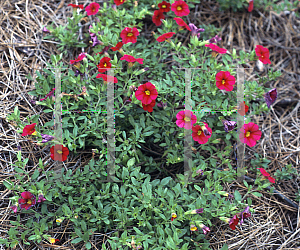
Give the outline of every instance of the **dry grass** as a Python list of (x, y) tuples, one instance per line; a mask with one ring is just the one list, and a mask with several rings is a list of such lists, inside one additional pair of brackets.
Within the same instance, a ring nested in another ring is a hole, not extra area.
[[(34, 83), (25, 78), (29, 73), (35, 77), (35, 70), (41, 71), (52, 54), (59, 54), (53, 41), (43, 41), (42, 27), (52, 23), (59, 25), (64, 25), (72, 10), (64, 0), (58, 1), (2, 0), (0, 8), (0, 49), (1, 53), (0, 96), (1, 103), (0, 116), (1, 120), (0, 127), (0, 159), (1, 171), (0, 184), (1, 206), (0, 214), (1, 218), (0, 237), (7, 237), (6, 231), (10, 229), (9, 221), (15, 218), (9, 209), (11, 192), (2, 184), (4, 179), (14, 174), (14, 168), (10, 165), (17, 160), (16, 155), (18, 145), (22, 146), (22, 159), (29, 158), (28, 166), (32, 166), (30, 172), (34, 172), (40, 157), (48, 170), (53, 167), (49, 152), (49, 147), (38, 147), (34, 150), (34, 145), (16, 133), (16, 128), (13, 121), (9, 122), (5, 119), (6, 115), (12, 113), (16, 105), (21, 112), (21, 118), (24, 122), (26, 117), (35, 114), (40, 114), (39, 124), (44, 124), (53, 118), (48, 114), (42, 114), (42, 107), (31, 103), (32, 97), (26, 93), (34, 89)], [(300, 72), (299, 68), (300, 56), (300, 21), (292, 14), (283, 13), (279, 15), (273, 12), (233, 13), (218, 12), (217, 7), (212, 1), (201, 4), (197, 4), (195, 11), (189, 15), (189, 20), (198, 26), (202, 23), (215, 25), (223, 28), (219, 35), (222, 39), (220, 46), (226, 48), (231, 51), (233, 47), (239, 50), (250, 51), (258, 44), (269, 48), (272, 67), (277, 70), (281, 70), (283, 74), (277, 81), (268, 82), (265, 87), (277, 88), (278, 98), (271, 108), (269, 113), (253, 117), (253, 122), (258, 124), (264, 135), (255, 148), (246, 148), (246, 167), (257, 152), (270, 161), (269, 172), (273, 173), (290, 163), (297, 168), (300, 174), (299, 163), (300, 109)], [(223, 244), (227, 243), (230, 249), (300, 249), (299, 239), (300, 235), (299, 209), (276, 197), (264, 191), (262, 198), (251, 197), (256, 213), (243, 224), (237, 231), (233, 231), (223, 223), (211, 229), (211, 233), (206, 237), (210, 240), (212, 249), (220, 249)], [(295, 194), (299, 189), (299, 178), (288, 181), (278, 181), (274, 186), (281, 194), (291, 201), (295, 200)], [(59, 232), (48, 232), (60, 239), (66, 239), (62, 246), (55, 246), (56, 249), (84, 249), (83, 244), (71, 245), (69, 236), (70, 228), (68, 223), (62, 225)], [(75, 169), (85, 165), (91, 157), (91, 152), (83, 152), (76, 156), (70, 153), (67, 163), (63, 163), (66, 168)], [(94, 249), (100, 249), (102, 244), (109, 236), (95, 233), (90, 241)], [(20, 243), (16, 249), (49, 249), (54, 246), (47, 244), (38, 244), (32, 243), (29, 247)], [(236, 182), (227, 187), (228, 191), (237, 189), (244, 195), (245, 187)], [(155, 26), (150, 26), (142, 34), (150, 36)], [(254, 80), (256, 75), (252, 72), (247, 72), (247, 80)], [(77, 54), (74, 50), (74, 55), (64, 59), (66, 63)], [(187, 38), (182, 36), (184, 43)], [(266, 74), (265, 70), (259, 74)], [(0, 249), (7, 249), (4, 245)], [(77, 4), (86, 4), (82, 1)], [(255, 67), (250, 64), (246, 67)], [(83, 26), (89, 26), (88, 22)]]

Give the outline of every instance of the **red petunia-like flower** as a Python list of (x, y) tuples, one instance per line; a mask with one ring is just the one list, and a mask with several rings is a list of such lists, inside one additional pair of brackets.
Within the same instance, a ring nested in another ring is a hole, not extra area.
[(254, 6), (252, 5), (254, 5), (254, 1), (252, 0), (250, 0), (248, 8), (248, 12), (252, 12)]
[[(179, 112), (178, 112), (176, 116), (177, 120), (176, 121), (177, 126), (181, 128), (190, 129), (192, 128), (193, 124), (197, 122), (197, 118), (193, 113), (192, 111), (188, 110), (183, 110)], [(190, 119), (189, 117), (190, 114)]]
[(172, 4), (171, 9), (173, 12), (174, 10), (175, 15), (180, 16), (185, 16), (189, 15), (190, 12), (189, 7), (184, 1), (178, 0), (180, 1), (174, 1), (176, 2)]
[(99, 64), (97, 65), (98, 69), (98, 72), (106, 72), (107, 70), (107, 69), (111, 68), (111, 65), (110, 60), (112, 60), (108, 57), (105, 57), (101, 59)]
[(268, 177), (268, 179), (271, 183), (275, 183), (275, 179), (272, 177), (271, 177), (269, 173), (267, 173), (265, 169), (261, 168), (256, 168), (259, 169), (263, 176)]
[(64, 161), (66, 160), (68, 155), (69, 155), (69, 151), (67, 147), (65, 147), (62, 145), (55, 145), (50, 148), (51, 156), (51, 158), (54, 160), (60, 161)]
[(112, 50), (115, 51), (116, 51), (122, 48), (123, 44), (122, 42), (118, 42), (116, 46), (115, 47), (111, 47)]
[(236, 228), (236, 225), (238, 225), (239, 219), (236, 214), (234, 217), (230, 219), (229, 224), (230, 228), (233, 230), (237, 229)]
[(139, 86), (137, 91), (135, 93), (135, 97), (139, 100), (144, 104), (149, 104), (158, 97), (158, 93), (155, 86), (150, 82), (148, 82)]
[(190, 31), (192, 30), (190, 28), (189, 25), (186, 24), (183, 19), (175, 17), (176, 18), (173, 18), (179, 26), (183, 27)]
[(123, 3), (127, 0), (114, 0), (114, 3), (118, 6), (122, 4), (125, 4)]
[(153, 101), (149, 104), (144, 104), (142, 103), (143, 108), (144, 110), (149, 112), (153, 112), (153, 107), (155, 106), (156, 102), (155, 100), (151, 100)]
[(170, 38), (176, 33), (172, 32), (167, 32), (169, 33), (166, 33), (160, 36), (156, 39), (158, 42), (162, 42), (169, 38)]
[[(103, 82), (106, 83), (109, 81), (107, 80), (108, 78), (106, 74), (99, 74), (95, 77), (97, 78), (101, 78), (105, 81)], [(118, 83), (118, 80), (115, 76), (114, 79), (114, 83)]]
[(255, 49), (256, 54), (259, 58), (260, 61), (264, 64), (271, 64), (271, 62), (269, 58), (269, 52), (268, 48), (264, 47), (260, 45), (257, 45)]
[[(251, 122), (247, 123), (249, 124), (244, 124), (244, 125), (240, 130), (241, 133), (239, 135), (240, 140), (242, 143), (246, 143), (249, 147), (252, 147), (256, 145), (256, 141), (260, 139), (262, 134), (263, 133), (259, 130), (259, 126), (258, 125)], [(244, 136), (244, 140), (243, 142), (243, 138)]]
[(85, 9), (87, 13), (87, 16), (96, 15), (98, 13), (100, 6), (98, 3), (94, 2), (90, 4), (85, 8)]
[(82, 53), (78, 56), (79, 57), (74, 60), (70, 60), (70, 64), (74, 64), (74, 63), (82, 61), (86, 56), (86, 53)]
[(153, 15), (152, 18), (153, 23), (157, 26), (160, 26), (162, 23), (161, 19), (165, 19), (165, 16), (162, 14), (164, 13), (159, 10), (155, 10)]
[(245, 100), (242, 104), (241, 102), (237, 110), (237, 111), (241, 116), (245, 116), (245, 115), (248, 111), (249, 110), (249, 106), (245, 104)]
[(216, 74), (216, 85), (220, 90), (225, 89), (227, 91), (231, 91), (233, 90), (233, 86), (235, 83), (235, 77), (230, 74), (230, 72), (226, 71), (221, 71)]
[(122, 60), (126, 60), (127, 62), (131, 62), (133, 63), (137, 61), (138, 63), (143, 64), (143, 60), (145, 59), (139, 58), (134, 58), (133, 56), (125, 54), (124, 56), (119, 59)]
[(29, 209), (36, 204), (36, 199), (35, 194), (34, 196), (31, 192), (27, 191), (26, 191), (21, 193), (22, 198), (20, 198), (19, 197), (18, 202), (20, 206), (21, 210), (25, 208), (25, 210), (28, 210)]
[(67, 6), (72, 6), (70, 7), (77, 8), (84, 9), (84, 5), (68, 4)]
[(212, 43), (208, 44), (206, 44), (205, 47), (208, 47), (212, 49), (212, 50), (218, 52), (216, 53), (224, 54), (228, 51), (227, 50), (223, 48), (221, 48), (216, 45)]
[(26, 125), (23, 129), (22, 137), (23, 136), (32, 135), (35, 131), (36, 133), (35, 127), (36, 123), (32, 123), (34, 124)]
[(203, 122), (205, 126), (205, 132), (200, 125), (195, 125), (197, 126), (192, 127), (192, 138), (200, 144), (204, 144), (207, 143), (209, 138), (211, 137), (212, 133), (212, 129), (208, 127), (208, 124)]
[(165, 1), (162, 1), (162, 2), (158, 4), (159, 10), (162, 12), (169, 12), (170, 10), (170, 8), (171, 4)]
[(137, 42), (137, 37), (139, 34), (139, 32), (136, 27), (132, 28), (127, 27), (123, 29), (120, 35), (120, 36), (122, 39), (123, 44), (126, 44), (130, 42), (135, 43)]

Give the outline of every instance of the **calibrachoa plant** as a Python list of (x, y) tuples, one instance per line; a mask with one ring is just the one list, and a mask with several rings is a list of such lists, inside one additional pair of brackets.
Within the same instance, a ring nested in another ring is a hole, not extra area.
[[(59, 244), (53, 235), (43, 235), (46, 226), (53, 228), (71, 220), (75, 229), (72, 235), (72, 243), (85, 242), (86, 248), (90, 249), (89, 237), (96, 231), (106, 232), (111, 227), (112, 221), (117, 221), (117, 228), (124, 231), (120, 238), (114, 233), (109, 240), (111, 247), (121, 248), (128, 244), (150, 249), (156, 246), (174, 249), (191, 249), (191, 241), (184, 239), (192, 231), (195, 237), (200, 233), (209, 237), (214, 220), (220, 219), (227, 222), (232, 229), (251, 215), (251, 199), (244, 200), (248, 194), (260, 195), (255, 188), (247, 184), (248, 192), (243, 198), (236, 189), (233, 195), (223, 191), (223, 182), (232, 182), (237, 177), (233, 165), (234, 159), (226, 159), (232, 150), (233, 143), (238, 139), (250, 147), (255, 147), (263, 135), (258, 124), (251, 122), (251, 115), (267, 111), (277, 98), (277, 89), (266, 90), (256, 82), (245, 81), (245, 101), (238, 104), (236, 100), (236, 66), (248, 62), (254, 63), (258, 59), (268, 68), (272, 63), (268, 48), (258, 45), (250, 53), (240, 52), (238, 57), (235, 49), (230, 51), (215, 44), (222, 39), (216, 34), (208, 40), (200, 40), (204, 29), (188, 22), (191, 4), (180, 0), (173, 3), (162, 1), (154, 11), (148, 11), (147, 4), (142, 1), (134, 3), (115, 0), (113, 5), (91, 3), (83, 8), (69, 5), (76, 9), (68, 27), (74, 27), (74, 36), (78, 37), (76, 26), (84, 16), (88, 16), (90, 21), (85, 30), (86, 39), (84, 52), (74, 49), (67, 65), (60, 62), (62, 55), (52, 55), (49, 67), (60, 67), (65, 75), (62, 82), (62, 109), (70, 113), (62, 114), (63, 140), (59, 141), (54, 137), (53, 120), (40, 125), (39, 115), (28, 117), (26, 122), (20, 120), (20, 113), (17, 108), (8, 118), (16, 121), (21, 136), (38, 146), (49, 145), (48, 152), (52, 161), (66, 162), (70, 152), (80, 148), (92, 149), (100, 155), (97, 164), (93, 160), (74, 174), (70, 168), (60, 181), (55, 181), (51, 173), (44, 170), (43, 162), (39, 160), (39, 169), (32, 174), (32, 183), (25, 183), (19, 188), (8, 181), (4, 184), (16, 193), (12, 200), (11, 211), (15, 213), (17, 205), (33, 210), (37, 217), (45, 217), (38, 222), (39, 234), (32, 228), (30, 240), (40, 241), (44, 239), (53, 244)], [(99, 180), (105, 179), (105, 156), (107, 148), (107, 98), (106, 89), (109, 81), (114, 82), (114, 103), (116, 151), (115, 164), (117, 177), (124, 180), (124, 184), (105, 184)], [(183, 162), (184, 142), (184, 130), (190, 130), (193, 141), (192, 149), (193, 179), (201, 180), (199, 185), (185, 187), (184, 174), (177, 174), (176, 182), (170, 177), (150, 182), (150, 173), (160, 168), (164, 164), (173, 167)], [(45, 112), (54, 112), (55, 78), (53, 71), (45, 70), (46, 77), (37, 72), (36, 89), (28, 93), (41, 99), (34, 104), (46, 106)], [(184, 109), (185, 80), (185, 70), (173, 70), (166, 65), (171, 57), (179, 68), (198, 68), (191, 72), (191, 96), (193, 110)], [(152, 33), (154, 39), (151, 43), (141, 36), (143, 23), (136, 21), (146, 16), (151, 15), (154, 24), (161, 27)], [(21, 150), (15, 168), (22, 174), (27, 162), (21, 160)], [(59, 34), (64, 32), (60, 27), (54, 29), (47, 26), (53, 37), (64, 38)], [(237, 132), (235, 119), (244, 115), (245, 125)], [(177, 33), (191, 37), (186, 46), (178, 41)], [(281, 74), (269, 70), (267, 80), (273, 80)], [(198, 153), (202, 149), (210, 151), (210, 156), (206, 158)], [(160, 160), (154, 162), (154, 148), (159, 151)], [(216, 147), (218, 143), (226, 144), (222, 153)], [(265, 172), (260, 172), (274, 184), (272, 177)], [(49, 212), (50, 204), (56, 204), (57, 210)], [(114, 77), (108, 77), (107, 71), (114, 69)], [(141, 161), (147, 174), (141, 174)], [(221, 165), (225, 165), (229, 170), (219, 171)], [(207, 241), (203, 235), (201, 245), (206, 246)], [(259, 99), (259, 105), (251, 104), (252, 100)], [(15, 178), (22, 180), (25, 176), (17, 174)], [(224, 109), (218, 114), (212, 112), (218, 109)], [(83, 115), (83, 110), (95, 111)], [(264, 83), (264, 79), (258, 78), (259, 83)], [(176, 233), (177, 237), (168, 238)]]

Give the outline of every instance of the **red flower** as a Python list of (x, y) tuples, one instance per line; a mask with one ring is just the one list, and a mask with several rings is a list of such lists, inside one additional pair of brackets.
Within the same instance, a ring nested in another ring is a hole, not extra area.
[(162, 14), (164, 13), (159, 10), (155, 10), (153, 15), (152, 18), (153, 23), (157, 26), (160, 26), (162, 23), (161, 19), (165, 19), (165, 16)]
[(260, 45), (257, 45), (255, 49), (256, 54), (259, 58), (260, 61), (264, 64), (271, 64), (271, 62), (269, 58), (269, 52), (268, 48), (266, 48)]
[[(262, 133), (259, 129), (258, 125), (255, 124), (251, 122), (247, 124), (246, 124), (240, 129), (241, 133), (239, 135), (240, 140), (242, 143), (246, 143), (249, 147), (252, 147), (256, 145), (256, 141), (260, 139), (262, 134)], [(244, 136), (244, 140), (243, 142), (243, 138)]]
[[(181, 128), (184, 127), (186, 129), (191, 129), (193, 125), (193, 124), (197, 122), (197, 118), (193, 113), (192, 111), (186, 110), (181, 110), (183, 111), (179, 111), (176, 116), (177, 120), (176, 121), (177, 126)], [(191, 118), (187, 117), (189, 116), (189, 113)]]
[(269, 173), (267, 173), (265, 169), (261, 168), (256, 168), (259, 169), (263, 176), (268, 177), (268, 179), (271, 183), (275, 183), (275, 179), (271, 177)]
[(266, 172), (266, 170), (262, 168), (258, 168), (262, 174), (264, 176), (269, 177), (270, 175), (270, 174)]
[(31, 192), (27, 191), (21, 193), (22, 198), (20, 198), (19, 197), (18, 202), (20, 206), (21, 210), (25, 208), (27, 210), (29, 209), (36, 204), (36, 198)]
[[(203, 144), (207, 143), (209, 138), (210, 138), (212, 133), (212, 129), (208, 127), (208, 124), (203, 122), (205, 126), (195, 125), (197, 126), (192, 127), (192, 135), (193, 139), (199, 143), (199, 144)], [(205, 131), (207, 132), (204, 132)]]
[(36, 131), (35, 128), (36, 123), (32, 123), (34, 124), (26, 125), (23, 129), (23, 131), (22, 136), (31, 135)]
[(181, 26), (187, 29), (187, 30), (191, 31), (190, 27), (183, 21), (183, 19), (175, 17), (176, 18), (173, 18), (179, 26)]
[(230, 74), (230, 72), (226, 71), (221, 71), (216, 74), (216, 85), (220, 90), (225, 89), (227, 91), (231, 91), (233, 90), (233, 86), (235, 83), (235, 77)]
[(167, 1), (162, 1), (162, 2), (158, 4), (159, 10), (162, 12), (169, 12), (170, 10), (170, 8), (171, 4), (166, 2)]
[(119, 59), (122, 60), (126, 60), (128, 62), (133, 63), (137, 61), (138, 63), (143, 64), (143, 60), (145, 59), (139, 58), (134, 58), (133, 56), (129, 55), (125, 54), (127, 55), (125, 55)]
[(70, 60), (70, 64), (74, 64), (74, 63), (82, 61), (86, 56), (86, 53), (82, 53), (78, 56), (79, 57), (74, 60)]
[(268, 177), (268, 179), (271, 183), (275, 183), (275, 179), (271, 177)]
[(156, 102), (155, 100), (151, 100), (153, 101), (149, 104), (144, 104), (142, 103), (143, 108), (144, 110), (149, 112), (153, 112), (153, 107), (155, 106)]
[(239, 219), (237, 216), (236, 214), (231, 220), (230, 218), (229, 225), (232, 230), (235, 230), (236, 229), (236, 225), (238, 225)]
[(69, 151), (67, 147), (65, 147), (62, 145), (55, 145), (50, 148), (51, 156), (51, 157), (53, 160), (64, 161), (66, 160), (68, 155), (69, 155)]
[(144, 104), (149, 104), (158, 97), (158, 93), (155, 86), (150, 82), (148, 82), (139, 86), (137, 91), (135, 93), (135, 97), (139, 100)]
[(158, 42), (162, 42), (169, 38), (170, 38), (176, 33), (172, 32), (167, 32), (169, 33), (166, 33), (160, 36), (156, 39)]
[(123, 3), (127, 0), (114, 0), (114, 3), (118, 6), (122, 4), (125, 4)]
[(111, 47), (112, 50), (115, 51), (116, 51), (122, 48), (123, 44), (122, 42), (118, 42), (116, 46), (115, 47)]
[(98, 13), (100, 6), (98, 3), (94, 2), (90, 4), (85, 8), (85, 9), (87, 13), (88, 16), (95, 15)]
[(130, 42), (135, 43), (137, 42), (137, 37), (139, 34), (139, 32), (136, 27), (132, 28), (127, 27), (123, 29), (120, 35), (120, 36), (122, 39), (123, 44), (126, 44)]
[(84, 5), (79, 5), (71, 4), (66, 5), (68, 6), (72, 6), (70, 7), (77, 8), (84, 9)]
[(217, 52), (221, 54), (225, 54), (227, 51), (226, 49), (218, 47), (218, 46), (212, 43), (208, 44), (206, 44), (205, 47), (208, 47), (212, 49), (212, 50)]
[(240, 104), (237, 111), (238, 111), (238, 112), (241, 116), (245, 116), (245, 113), (247, 113), (249, 109), (249, 105), (248, 107), (245, 103), (245, 100), (242, 104), (241, 102)]
[(254, 1), (252, 0), (250, 0), (248, 8), (248, 12), (252, 12), (253, 8)]
[[(106, 83), (108, 82), (107, 78), (108, 79), (106, 74), (99, 74), (95, 77), (97, 78), (101, 78), (105, 81), (103, 82)], [(118, 83), (118, 81), (116, 77), (114, 77), (114, 83)]]
[(109, 57), (105, 57), (101, 59), (99, 64), (97, 65), (98, 69), (98, 72), (103, 72), (107, 71), (108, 68), (112, 68), (111, 67), (110, 59), (111, 60)]
[(180, 1), (174, 1), (176, 2), (172, 4), (171, 9), (173, 12), (174, 10), (175, 15), (180, 16), (185, 16), (189, 15), (190, 12), (189, 7), (184, 1), (178, 0)]

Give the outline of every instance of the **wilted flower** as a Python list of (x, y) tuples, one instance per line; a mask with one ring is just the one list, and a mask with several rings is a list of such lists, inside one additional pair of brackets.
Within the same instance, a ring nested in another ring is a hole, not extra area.
[(43, 139), (41, 143), (45, 143), (54, 139), (54, 137), (50, 135), (45, 134), (41, 134), (41, 135)]
[(188, 25), (191, 30), (192, 34), (192, 36), (197, 36), (199, 39), (200, 35), (200, 32), (204, 32), (206, 30), (202, 28), (198, 28), (192, 23), (191, 23)]
[(44, 33), (50, 33), (50, 32), (46, 27), (45, 25), (42, 30)]
[(203, 208), (198, 209), (190, 210), (184, 213), (185, 215), (190, 214), (198, 214), (203, 213)]
[(199, 224), (199, 227), (202, 228), (203, 232), (205, 235), (210, 231), (209, 227), (208, 227), (203, 224)]
[(264, 95), (265, 100), (268, 107), (269, 109), (271, 105), (276, 101), (277, 97), (277, 89), (275, 88), (269, 91), (265, 94)]
[(40, 203), (44, 201), (46, 201), (46, 198), (45, 200), (44, 196), (42, 192), (40, 192), (38, 197), (38, 201), (36, 202)]
[(210, 40), (209, 38), (209, 43), (217, 43), (217, 41), (223, 40), (219, 37), (218, 36), (217, 34), (216, 36), (211, 38)]
[(200, 169), (196, 171), (196, 173), (201, 175), (202, 176), (204, 172), (202, 169)]
[(172, 213), (171, 217), (171, 221), (172, 221), (177, 218), (177, 217), (176, 213)]
[(225, 132), (227, 132), (231, 131), (236, 127), (237, 123), (234, 121), (232, 121), (222, 120), (222, 124), (223, 122)]
[(252, 215), (251, 214), (249, 210), (249, 206), (247, 206), (242, 212), (237, 215), (240, 219), (241, 217), (240, 224), (241, 226), (242, 222), (243, 224), (244, 218), (248, 218)]
[(46, 93), (46, 97), (42, 99), (39, 100), (42, 101), (48, 98), (49, 96), (49, 98), (53, 96), (54, 96), (54, 94), (55, 88), (53, 88), (47, 95)]
[(198, 231), (197, 227), (193, 224), (190, 225), (190, 230), (193, 231)]
[(233, 230), (237, 229), (236, 228), (237, 223), (238, 225), (239, 219), (236, 214), (234, 217), (230, 219), (229, 224), (230, 228)]
[(13, 211), (15, 213), (17, 213), (17, 209), (18, 203), (14, 203), (16, 204), (10, 207)]

